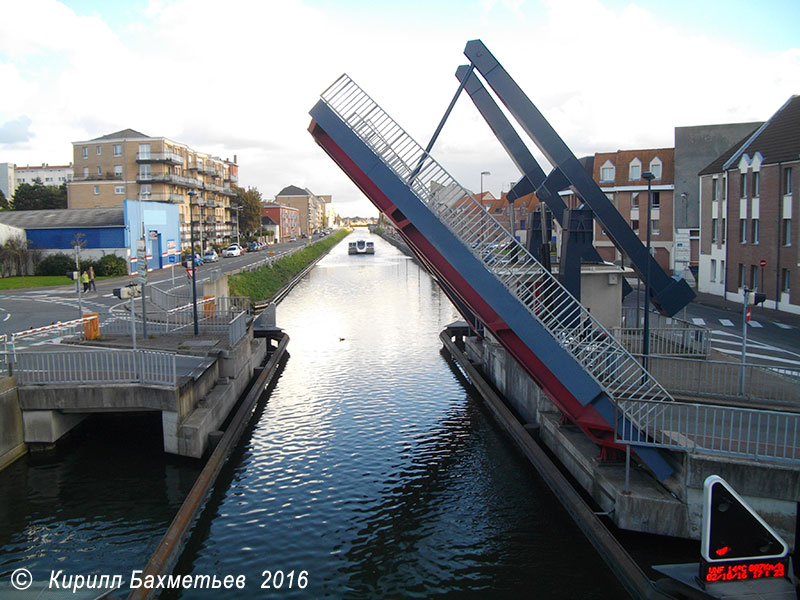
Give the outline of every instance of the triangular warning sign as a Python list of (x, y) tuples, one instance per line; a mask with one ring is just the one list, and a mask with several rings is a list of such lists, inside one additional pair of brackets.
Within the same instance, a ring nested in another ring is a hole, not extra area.
[(704, 487), (701, 550), (702, 558), (710, 563), (754, 559), (782, 558), (788, 554), (788, 546), (780, 536), (738, 495), (727, 482), (717, 475), (712, 475), (705, 480)]

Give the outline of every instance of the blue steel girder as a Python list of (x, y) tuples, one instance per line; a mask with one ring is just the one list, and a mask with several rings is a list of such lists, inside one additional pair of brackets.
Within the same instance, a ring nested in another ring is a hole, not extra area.
[(650, 299), (660, 312), (672, 316), (694, 299), (695, 294), (682, 278), (668, 276), (647, 250), (625, 220), (536, 107), (480, 40), (472, 40), (467, 43), (464, 53), (476, 69), (558, 173), (551, 173), (554, 179), (564, 177), (592, 210), (613, 243), (628, 256), (634, 269), (644, 278), (649, 266), (650, 279), (649, 283)]
[[(396, 209), (389, 216), (398, 227), (416, 231), (435, 254), (447, 264), (438, 266), (439, 273), (444, 265), (451, 274), (459, 274), (449, 284), (454, 295), (464, 298), (469, 290), (470, 313), (475, 306), (486, 305), (501, 321), (501, 327), (527, 348), (541, 365), (541, 357), (547, 357), (546, 373), (540, 372), (533, 377), (544, 377), (564, 391), (563, 402), (576, 402), (585, 409), (591, 408), (612, 428), (619, 417), (613, 401), (599, 384), (567, 351), (527, 309), (434, 214), (420, 199), (409, 185), (390, 169), (329, 106), (320, 100), (311, 110), (313, 132), (318, 141), (375, 204), (381, 208), (378, 195), (387, 198)], [(661, 481), (673, 473), (673, 468), (659, 451), (643, 446), (633, 446), (634, 450)], [(470, 290), (457, 289), (456, 283), (461, 277)], [(484, 322), (497, 336), (497, 323)]]
[[(530, 193), (536, 193), (538, 199), (546, 204), (560, 225), (565, 228), (565, 211), (569, 210), (558, 191), (569, 187), (569, 181), (557, 169), (547, 176), (497, 104), (478, 78), (472, 71), (472, 66), (462, 65), (456, 69), (456, 76), (482, 116), (505, 150), (522, 174), (521, 178), (509, 192), (507, 196), (510, 202)], [(581, 259), (588, 262), (600, 263), (604, 262), (593, 245), (582, 245)], [(559, 279), (564, 283), (575, 278), (559, 270)], [(633, 290), (627, 282), (623, 279), (623, 297)], [(580, 288), (566, 287), (580, 299)], [(580, 262), (576, 268), (580, 271)]]

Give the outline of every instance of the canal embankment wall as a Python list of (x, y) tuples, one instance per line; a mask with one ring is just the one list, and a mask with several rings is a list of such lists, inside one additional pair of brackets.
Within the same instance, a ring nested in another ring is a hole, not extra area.
[(26, 447), (24, 440), (22, 416), (17, 393), (15, 377), (2, 377), (0, 381), (0, 471), (9, 465), (26, 452)]
[(800, 470), (787, 463), (745, 460), (734, 457), (696, 452), (673, 453), (678, 469), (668, 487), (657, 482), (642, 469), (630, 468), (627, 487), (624, 459), (617, 461), (600, 460), (598, 448), (578, 429), (563, 422), (560, 412), (555, 405), (499, 343), (493, 342), (488, 335), (483, 341), (473, 336), (465, 339), (465, 354), (497, 391), (527, 429), (536, 432), (537, 437), (566, 469), (574, 479), (610, 517), (616, 526), (626, 530), (698, 540), (701, 533), (703, 485), (707, 476), (715, 474), (727, 480), (784, 539), (793, 548), (795, 543), (797, 512), (800, 499)]

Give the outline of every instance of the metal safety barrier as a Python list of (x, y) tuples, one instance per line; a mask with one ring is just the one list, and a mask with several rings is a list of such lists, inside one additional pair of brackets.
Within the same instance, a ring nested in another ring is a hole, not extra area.
[[(322, 100), (431, 211), (461, 242), (517, 299), (603, 388), (621, 397), (662, 401), (673, 400), (670, 395), (642, 366), (561, 284), (550, 272), (546, 269), (464, 188), (460, 185), (374, 101), (348, 75), (343, 75), (322, 94)], [(606, 384), (613, 379), (613, 389)]]
[[(707, 329), (695, 329), (664, 327), (649, 327), (649, 353), (653, 355), (670, 356), (708, 356), (711, 346), (711, 332)], [(643, 328), (629, 327), (613, 327), (613, 335), (633, 354), (639, 354), (643, 352), (644, 332)]]
[(652, 410), (652, 402), (637, 400), (617, 400), (617, 411), (628, 419), (623, 426), (615, 428), (615, 439), (618, 443), (671, 449), (699, 453), (723, 454), (750, 458), (796, 462), (800, 461), (800, 413), (793, 413), (680, 402), (662, 403), (657, 411)]
[(17, 353), (14, 370), (19, 385), (52, 385), (122, 383), (137, 383), (174, 386), (177, 380), (176, 369), (176, 357), (174, 353), (146, 350), (83, 350), (52, 352), (40, 352), (26, 351)]
[[(774, 368), (756, 365), (729, 362), (648, 356), (648, 369), (662, 384), (674, 394), (678, 395), (749, 401), (775, 402), (790, 405), (800, 406), (800, 369), (782, 368)], [(742, 391), (741, 378), (742, 369), (746, 371), (745, 386)]]

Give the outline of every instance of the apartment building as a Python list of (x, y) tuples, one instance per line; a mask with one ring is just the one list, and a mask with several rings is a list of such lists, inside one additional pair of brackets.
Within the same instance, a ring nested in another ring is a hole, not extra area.
[[(654, 250), (654, 258), (666, 272), (671, 273), (673, 268), (674, 234), (673, 224), (674, 168), (674, 148), (660, 148), (656, 149), (624, 150), (595, 154), (593, 164), (593, 178), (640, 239), (645, 242), (647, 234), (646, 224), (648, 187), (641, 174), (648, 171), (655, 175), (651, 183), (652, 202), (650, 219), (651, 223), (651, 246)], [(596, 250), (605, 261), (620, 263), (622, 257), (600, 224), (595, 222), (594, 237)]]
[(331, 195), (322, 196), (316, 195), (307, 189), (292, 185), (289, 185), (281, 190), (275, 197), (275, 202), (279, 204), (296, 208), (299, 212), (299, 225), (301, 233), (310, 236), (314, 230), (324, 227), (325, 205), (331, 202)]
[(277, 235), (275, 239), (276, 242), (285, 242), (291, 239), (300, 237), (300, 214), (298, 209), (293, 207), (279, 204), (272, 202), (262, 203), (262, 220), (266, 218), (270, 219), (277, 224)]
[(744, 288), (757, 289), (767, 295), (766, 306), (800, 315), (800, 236), (793, 217), (800, 212), (800, 97), (793, 96), (770, 119), (724, 153), (700, 172), (701, 248), (698, 291), (719, 295), (729, 300), (742, 302)]
[(11, 198), (19, 185), (23, 183), (32, 184), (37, 178), (46, 186), (59, 186), (71, 180), (73, 176), (73, 169), (72, 164), (66, 165), (50, 165), (46, 163), (34, 166), (22, 166), (11, 163), (0, 163), (0, 189), (6, 198)]
[(195, 237), (207, 243), (227, 243), (235, 233), (235, 226), (230, 207), (230, 198), (236, 195), (233, 187), (238, 181), (238, 168), (235, 155), (233, 161), (224, 160), (193, 149), (184, 144), (162, 137), (152, 137), (131, 129), (126, 129), (86, 141), (73, 142), (73, 179), (68, 185), (68, 208), (121, 207), (126, 199), (147, 202), (163, 202), (177, 205), (179, 210), (181, 247), (189, 246), (190, 236), (189, 222), (201, 223), (200, 229), (195, 224)]

